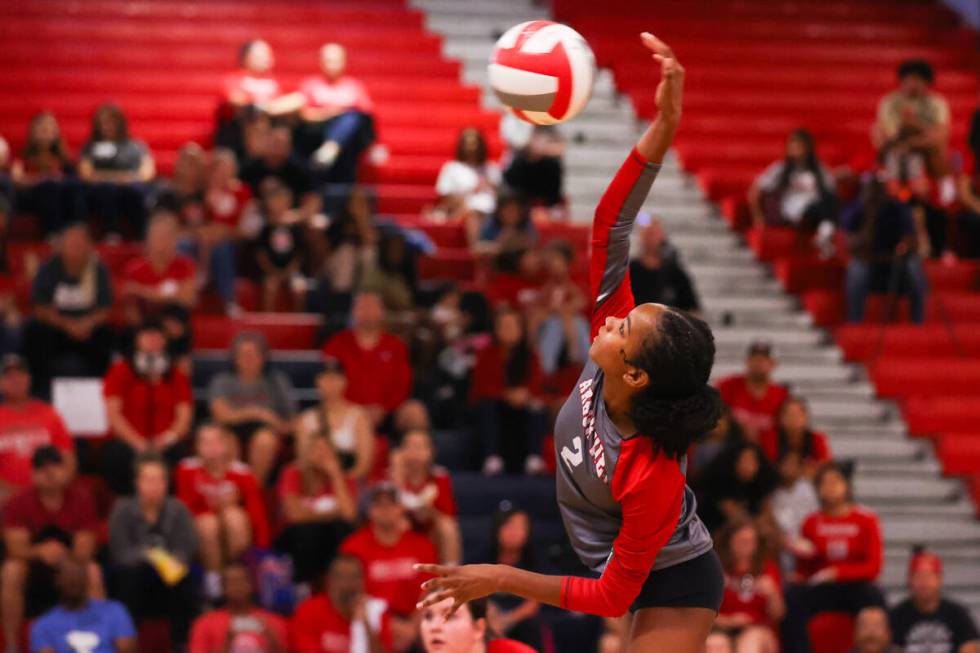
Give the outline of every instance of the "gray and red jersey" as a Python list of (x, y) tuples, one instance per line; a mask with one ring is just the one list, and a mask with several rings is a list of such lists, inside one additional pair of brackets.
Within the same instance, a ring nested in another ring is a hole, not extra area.
[[(651, 571), (676, 565), (708, 552), (713, 547), (710, 535), (697, 515), (695, 497), (685, 481), (686, 459), (676, 461), (656, 451), (652, 439), (641, 434), (622, 435), (607, 414), (602, 395), (604, 374), (591, 360), (586, 365), (575, 389), (560, 410), (555, 427), (558, 503), (570, 542), (585, 565), (602, 576), (597, 579), (565, 577), (562, 584), (562, 608), (604, 616), (621, 616), (632, 604)], [(625, 317), (635, 305), (629, 279), (629, 243), (634, 220), (661, 166), (647, 161), (634, 149), (616, 174), (597, 207), (593, 229), (590, 286), (595, 302), (592, 315), (592, 338), (608, 317)]]

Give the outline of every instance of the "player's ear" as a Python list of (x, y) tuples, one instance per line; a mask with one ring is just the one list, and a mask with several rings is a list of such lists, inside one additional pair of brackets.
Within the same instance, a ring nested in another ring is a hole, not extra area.
[(649, 382), (649, 376), (645, 370), (631, 364), (627, 363), (623, 378), (629, 388), (630, 387), (639, 390), (647, 386)]

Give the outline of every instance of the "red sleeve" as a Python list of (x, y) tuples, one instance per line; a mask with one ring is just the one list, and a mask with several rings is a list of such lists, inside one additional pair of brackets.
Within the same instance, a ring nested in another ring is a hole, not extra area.
[(478, 353), (476, 363), (473, 370), (471, 379), (470, 402), (475, 402), (484, 399), (498, 399), (502, 391), (502, 381), (503, 375), (498, 363), (495, 346), (491, 345), (483, 349)]
[(650, 573), (658, 553), (674, 533), (681, 512), (685, 481), (677, 463), (661, 454), (654, 454), (652, 440), (644, 436), (624, 441), (612, 484), (613, 496), (622, 508), (622, 525), (613, 545), (613, 552), (600, 579), (565, 577), (562, 583), (561, 608), (606, 617), (621, 617), (633, 602)]
[(188, 403), (193, 401), (191, 384), (186, 374), (179, 369), (174, 369), (172, 373), (173, 374), (172, 381), (174, 388), (174, 396), (177, 404)]
[(109, 370), (104, 380), (103, 393), (105, 398), (121, 398), (123, 392), (123, 388), (126, 384), (126, 367), (124, 362), (116, 362)]
[(813, 459), (817, 462), (824, 462), (830, 460), (832, 456), (826, 437), (823, 433), (817, 432), (813, 432)]
[(450, 476), (447, 474), (440, 474), (435, 477), (435, 482), (438, 489), (438, 494), (433, 505), (436, 510), (441, 513), (448, 516), (455, 517), (457, 513), (457, 509)]
[(404, 401), (408, 399), (411, 392), (412, 378), (412, 372), (408, 360), (407, 349), (403, 342), (394, 336), (390, 336), (392, 340), (393, 359), (391, 365), (389, 378), (386, 387), (384, 408), (387, 412), (391, 412), (398, 408)]
[(311, 609), (313, 599), (309, 599), (299, 606), (293, 618), (289, 623), (290, 643), (290, 650), (306, 653), (321, 650), (321, 631), (315, 611)]
[(836, 570), (837, 580), (843, 582), (864, 581), (874, 582), (881, 572), (883, 553), (882, 537), (878, 518), (870, 514), (861, 514), (861, 535), (866, 553), (862, 560), (853, 562), (847, 561), (830, 565)]
[(646, 161), (634, 147), (611, 182), (596, 208), (593, 227), (590, 269), (590, 294), (594, 302), (592, 317), (592, 338), (609, 316), (624, 317), (635, 305), (629, 278), (629, 259), (630, 237), (635, 218), (648, 193), (660, 166)]
[(241, 474), (236, 477), (236, 483), (242, 495), (245, 509), (249, 516), (252, 528), (254, 544), (261, 548), (268, 548), (270, 541), (270, 533), (265, 504), (255, 478), (249, 474)]

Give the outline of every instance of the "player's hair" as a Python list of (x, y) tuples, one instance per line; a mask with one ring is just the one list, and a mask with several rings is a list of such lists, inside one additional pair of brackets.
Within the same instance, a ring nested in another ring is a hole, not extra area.
[(934, 80), (934, 71), (931, 65), (925, 59), (910, 59), (902, 62), (899, 66), (897, 72), (898, 79), (902, 80), (908, 77), (915, 76), (923, 80), (928, 84), (932, 84)]
[(723, 410), (719, 392), (708, 384), (715, 353), (714, 339), (709, 327), (701, 320), (683, 312), (667, 309), (661, 314), (657, 327), (646, 337), (638, 354), (627, 362), (645, 371), (649, 378), (648, 385), (633, 395), (629, 415), (639, 433), (651, 437), (657, 450), (674, 459), (678, 459), (686, 453), (693, 441), (707, 434), (717, 423)]

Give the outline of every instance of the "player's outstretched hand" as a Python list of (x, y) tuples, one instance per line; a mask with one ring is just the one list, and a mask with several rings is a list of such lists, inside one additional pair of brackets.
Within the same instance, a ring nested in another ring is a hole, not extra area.
[(661, 79), (656, 90), (656, 104), (660, 115), (668, 118), (679, 119), (681, 114), (683, 84), (685, 71), (668, 45), (649, 32), (643, 32), (640, 37), (644, 46), (653, 53), (653, 59), (661, 63)]
[(449, 566), (429, 564), (416, 564), (414, 570), (436, 576), (420, 585), (428, 595), (418, 603), (417, 607), (423, 609), (438, 603), (448, 598), (452, 598), (454, 602), (450, 614), (452, 614), (466, 602), (488, 596), (496, 592), (499, 574), (496, 570), (497, 565), (475, 565)]

